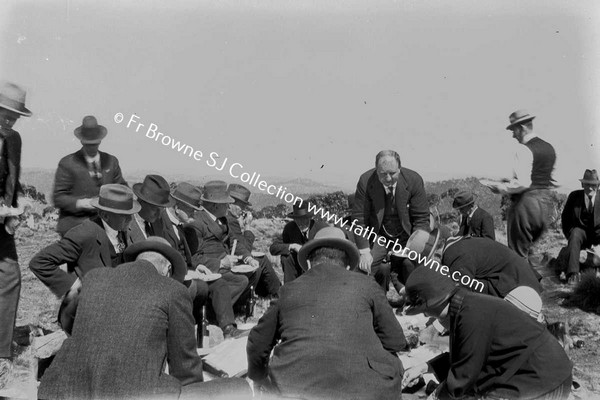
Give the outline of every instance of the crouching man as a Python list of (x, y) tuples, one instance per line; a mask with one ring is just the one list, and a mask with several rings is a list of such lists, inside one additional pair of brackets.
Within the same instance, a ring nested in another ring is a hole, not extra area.
[[(182, 282), (187, 270), (185, 262), (179, 253), (162, 238), (153, 237), (128, 246), (124, 255), (127, 262), (115, 268), (95, 268), (88, 273), (83, 284), (76, 319), (71, 337), (66, 340), (42, 379), (38, 393), (39, 399), (144, 398), (176, 399), (191, 398), (230, 399), (251, 398), (251, 389), (243, 379), (226, 379), (203, 383), (202, 362), (197, 353), (191, 300)], [(164, 370), (168, 363), (168, 375)]]
[[(403, 332), (383, 292), (374, 280), (365, 275), (352, 272), (357, 267), (360, 257), (358, 250), (339, 228), (329, 227), (319, 230), (312, 241), (306, 243), (298, 253), (298, 262), (307, 272), (281, 288), (279, 299), (274, 302), (250, 333), (247, 348), (249, 378), (283, 396), (308, 399), (401, 399), (402, 364), (395, 353), (406, 349), (407, 343)], [(269, 358), (274, 346), (273, 358)]]

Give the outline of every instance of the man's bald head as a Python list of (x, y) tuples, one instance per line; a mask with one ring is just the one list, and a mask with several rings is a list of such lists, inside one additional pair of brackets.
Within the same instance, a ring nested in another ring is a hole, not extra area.
[(394, 185), (398, 179), (401, 165), (398, 153), (392, 150), (383, 150), (378, 153), (376, 157), (376, 169), (378, 177), (381, 183), (386, 187)]

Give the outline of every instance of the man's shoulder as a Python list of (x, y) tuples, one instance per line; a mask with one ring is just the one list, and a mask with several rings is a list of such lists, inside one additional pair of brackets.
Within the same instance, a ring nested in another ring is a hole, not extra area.
[(81, 150), (78, 150), (74, 152), (64, 156), (60, 159), (59, 164), (60, 165), (64, 166), (73, 164), (75, 161), (83, 157)]
[(408, 168), (402, 167), (401, 168), (401, 173), (400, 171), (401, 176), (405, 178), (405, 179), (408, 184), (416, 183), (420, 183), (424, 182), (420, 174), (413, 170)]
[(93, 220), (88, 219), (76, 226), (70, 229), (65, 235), (65, 237), (76, 238), (96, 237), (100, 234), (106, 235), (105, 231), (98, 223)]
[(98, 152), (100, 156), (101, 160), (108, 160), (111, 162), (118, 162), (118, 161), (117, 157), (109, 153), (98, 151)]
[(582, 189), (578, 189), (580, 190), (576, 190), (569, 193), (568, 197), (571, 198), (583, 197), (584, 193), (584, 190)]

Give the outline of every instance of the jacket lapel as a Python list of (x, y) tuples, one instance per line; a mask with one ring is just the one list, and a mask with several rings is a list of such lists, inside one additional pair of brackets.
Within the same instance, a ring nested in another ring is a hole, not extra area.
[(217, 222), (212, 220), (212, 219), (203, 209), (200, 213), (208, 229), (217, 239), (221, 240), (223, 237), (223, 232), (221, 228)]
[(597, 191), (595, 198), (594, 209), (594, 226), (596, 226), (600, 225), (600, 195)]
[(377, 216), (378, 226), (380, 227), (382, 224), (385, 208), (385, 190), (383, 186), (377, 177), (376, 172), (375, 172), (367, 190), (367, 193), (373, 193), (372, 197), (373, 207), (377, 211)]
[(411, 233), (411, 226), (409, 222), (408, 207), (407, 209), (409, 193), (407, 186), (407, 183), (401, 171), (396, 187), (395, 197), (395, 201), (399, 217), (401, 220), (403, 228), (408, 235), (412, 234)]

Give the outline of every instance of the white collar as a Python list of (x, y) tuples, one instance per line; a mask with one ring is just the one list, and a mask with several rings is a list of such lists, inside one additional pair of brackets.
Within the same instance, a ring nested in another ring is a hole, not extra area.
[(90, 157), (84, 150), (83, 154), (85, 159), (88, 164), (95, 163), (93, 162), (99, 163), (100, 159), (100, 155), (99, 151), (94, 157)]
[(468, 216), (469, 218), (473, 218), (472, 217), (474, 213), (477, 209), (478, 208), (477, 205), (474, 205), (473, 209), (471, 211)]
[(205, 208), (203, 209), (213, 221), (217, 221), (217, 217), (215, 216), (211, 213)]
[(532, 139), (538, 136), (535, 133), (531, 132), (530, 132), (525, 135), (524, 135), (522, 143), (523, 144), (525, 145), (527, 143)]
[(174, 212), (173, 208), (169, 207), (167, 209), (166, 207), (166, 212), (169, 219), (174, 225), (179, 225), (183, 223), (183, 222), (179, 220), (179, 219)]

